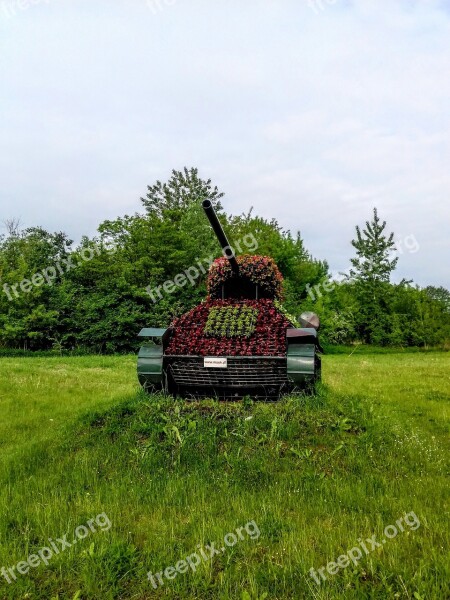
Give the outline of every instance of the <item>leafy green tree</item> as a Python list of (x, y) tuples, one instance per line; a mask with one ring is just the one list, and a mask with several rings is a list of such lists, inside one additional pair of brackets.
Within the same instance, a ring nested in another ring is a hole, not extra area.
[(172, 170), (172, 174), (168, 182), (163, 183), (159, 180), (153, 185), (148, 187), (148, 192), (145, 198), (140, 199), (149, 214), (153, 214), (161, 219), (171, 217), (176, 220), (195, 202), (199, 203), (205, 199), (209, 199), (215, 207), (216, 211), (222, 209), (220, 199), (225, 195), (218, 190), (217, 186), (213, 186), (210, 179), (206, 180), (201, 179), (198, 174), (198, 169), (184, 167), (183, 171)]
[[(359, 311), (359, 305), (354, 292), (354, 287), (351, 283), (338, 281), (331, 281), (328, 274), (321, 281), (318, 287), (311, 289), (302, 304), (300, 312), (307, 311), (313, 311), (319, 316), (321, 325), (320, 330), (321, 339), (324, 344), (349, 344), (359, 339), (356, 330), (356, 316)], [(326, 290), (321, 284), (326, 283)]]
[[(39, 226), (21, 230), (15, 221), (15, 227), (8, 227), (8, 235), (0, 239), (0, 345), (30, 349), (38, 349), (51, 346), (51, 339), (58, 335), (59, 319), (58, 289), (62, 276), (59, 270), (54, 267), (57, 263), (61, 264), (69, 255), (72, 242), (63, 232), (50, 233)], [(55, 268), (55, 274), (49, 286), (42, 278), (39, 285), (29, 284), (33, 277), (47, 268)]]
[(450, 312), (450, 291), (443, 287), (427, 286), (424, 290), (428, 297), (436, 301), (441, 302), (447, 312)]

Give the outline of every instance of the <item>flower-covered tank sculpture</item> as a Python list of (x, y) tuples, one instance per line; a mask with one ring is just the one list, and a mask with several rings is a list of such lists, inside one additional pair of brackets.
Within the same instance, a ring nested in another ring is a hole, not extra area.
[(138, 358), (138, 379), (146, 390), (162, 389), (171, 394), (197, 398), (216, 397), (223, 399), (237, 399), (247, 396), (264, 399), (277, 399), (282, 394), (298, 388), (311, 387), (320, 377), (320, 348), (317, 331), (319, 326), (319, 319), (312, 313), (302, 315), (301, 321), (304, 327), (300, 328), (281, 306), (283, 277), (272, 258), (246, 255), (235, 257), (210, 201), (204, 200), (203, 208), (221, 245), (224, 256), (214, 261), (209, 270), (207, 299), (173, 322), (168, 329), (144, 328), (139, 335), (147, 340), (140, 350)]

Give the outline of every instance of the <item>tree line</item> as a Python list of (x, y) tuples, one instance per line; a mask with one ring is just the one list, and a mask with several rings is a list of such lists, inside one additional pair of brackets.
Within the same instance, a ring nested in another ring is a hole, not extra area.
[[(317, 312), (321, 319), (322, 340), (329, 344), (348, 344), (356, 342), (386, 346), (448, 346), (450, 338), (450, 293), (444, 288), (429, 287), (422, 289), (407, 280), (395, 285), (390, 279), (396, 267), (394, 236), (386, 232), (386, 223), (381, 221), (376, 210), (364, 229), (356, 228), (356, 236), (352, 243), (355, 253), (348, 273), (340, 282), (332, 281), (327, 262), (314, 259), (307, 250), (300, 235), (282, 229), (275, 219), (269, 220), (257, 216), (252, 212), (235, 216), (226, 213), (221, 203), (223, 195), (212, 182), (201, 178), (196, 168), (173, 171), (167, 182), (159, 181), (148, 187), (146, 196), (141, 198), (142, 212), (101, 223), (94, 238), (84, 237), (76, 247), (65, 232), (47, 232), (43, 227), (20, 228), (18, 221), (9, 221), (6, 235), (0, 237), (0, 348), (6, 349), (67, 351), (112, 353), (134, 351), (138, 344), (136, 336), (142, 326), (167, 326), (175, 316), (179, 316), (200, 302), (206, 296), (206, 268), (200, 268), (219, 254), (217, 242), (202, 212), (200, 200), (210, 199), (231, 242), (251, 254), (267, 255), (274, 259), (284, 277), (284, 306), (289, 313), (297, 315), (306, 310)], [(149, 292), (156, 289), (160, 291), (156, 297)]]

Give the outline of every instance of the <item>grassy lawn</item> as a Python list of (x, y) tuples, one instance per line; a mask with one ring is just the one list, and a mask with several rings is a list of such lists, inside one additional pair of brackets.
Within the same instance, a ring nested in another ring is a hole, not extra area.
[[(164, 598), (201, 599), (391, 599), (440, 600), (450, 597), (448, 486), (450, 368), (448, 353), (361, 355), (324, 357), (324, 384), (315, 396), (286, 398), (277, 404), (186, 402), (146, 396), (137, 391), (134, 357), (0, 358), (0, 447), (2, 452), (0, 498), (0, 566), (13, 569), (0, 577), (0, 599), (91, 600)], [(17, 566), (32, 554), (40, 559), (38, 566)], [(214, 543), (218, 553), (209, 558)], [(353, 561), (343, 556), (350, 551)]]
[(136, 388), (133, 370), (135, 363), (134, 357), (98, 357), (52, 358), (20, 358), (10, 359), (0, 358), (0, 448), (3, 458), (11, 452), (16, 453), (30, 444), (54, 437), (68, 421), (74, 421), (76, 417), (87, 410), (107, 408), (114, 405), (117, 400), (134, 393)]

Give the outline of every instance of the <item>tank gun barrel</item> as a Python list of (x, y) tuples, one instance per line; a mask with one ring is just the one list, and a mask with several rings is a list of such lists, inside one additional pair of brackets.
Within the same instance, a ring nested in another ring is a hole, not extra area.
[(233, 272), (235, 275), (239, 275), (239, 266), (235, 257), (234, 252), (230, 245), (212, 204), (210, 200), (206, 199), (202, 201), (202, 206), (214, 232), (221, 246), (223, 254), (229, 262)]

